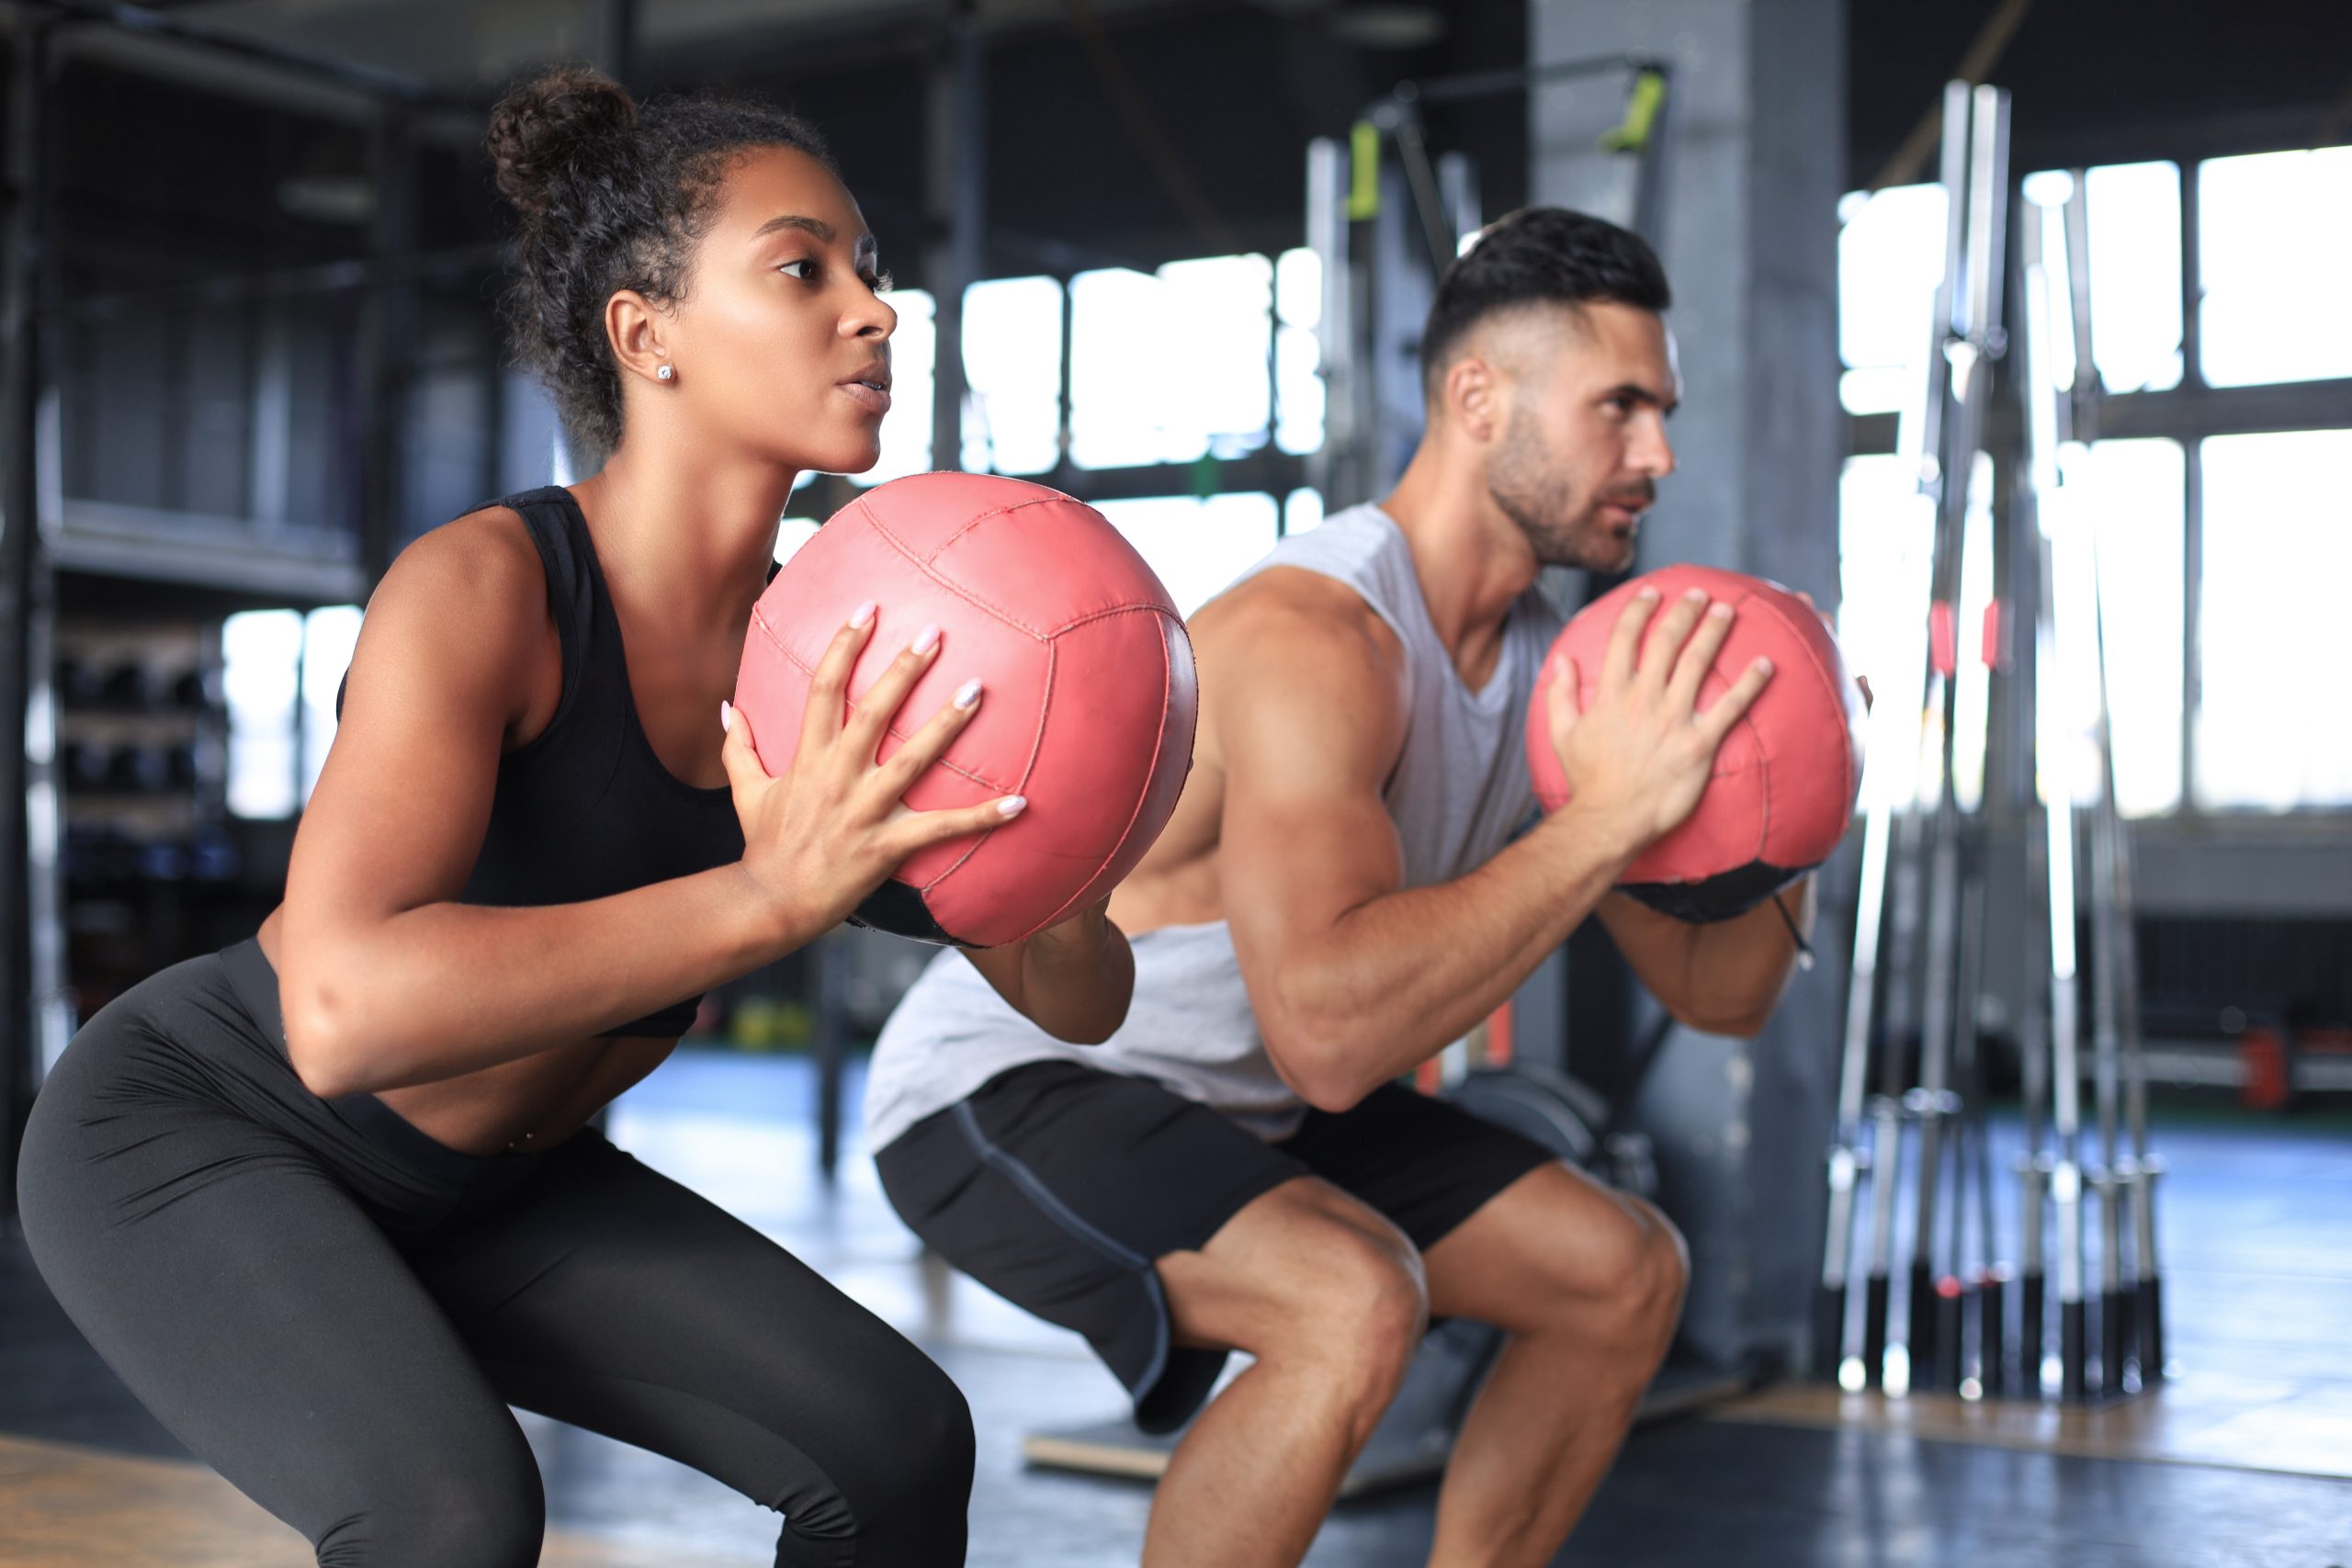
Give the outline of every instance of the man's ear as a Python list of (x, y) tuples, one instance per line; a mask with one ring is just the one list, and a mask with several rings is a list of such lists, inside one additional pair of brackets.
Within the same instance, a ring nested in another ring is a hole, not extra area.
[(623, 377), (640, 376), (650, 381), (664, 380), (658, 373), (664, 365), (675, 368), (664, 340), (665, 316), (650, 299), (632, 288), (616, 291), (605, 303), (604, 322), (616, 365)]
[(1445, 416), (1475, 443), (1484, 445), (1493, 440), (1503, 428), (1508, 413), (1509, 390), (1503, 375), (1492, 362), (1478, 353), (1463, 353), (1444, 368), (1439, 382), (1439, 398)]

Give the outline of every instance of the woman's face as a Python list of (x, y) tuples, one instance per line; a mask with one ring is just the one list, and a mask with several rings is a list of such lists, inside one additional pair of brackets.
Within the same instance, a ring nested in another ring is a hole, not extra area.
[(817, 159), (793, 149), (762, 148), (737, 159), (721, 183), (717, 213), (700, 243), (684, 295), (670, 312), (662, 333), (677, 377), (656, 394), (683, 400), (694, 426), (796, 470), (856, 474), (878, 460), (880, 423), (890, 404), (889, 340), (898, 317), (881, 298), (876, 245), (849, 192)]

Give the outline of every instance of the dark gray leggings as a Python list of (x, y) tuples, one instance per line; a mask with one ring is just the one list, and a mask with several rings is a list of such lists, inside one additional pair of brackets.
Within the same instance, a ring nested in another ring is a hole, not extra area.
[(34, 1260), (69, 1314), (130, 1387), (189, 1449), (315, 1545), (320, 1564), (447, 1568), (527, 1568), (537, 1562), (545, 1519), (540, 1478), (509, 1403), (673, 1457), (784, 1513), (778, 1565), (944, 1565), (962, 1562), (973, 1452), (969, 1412), (956, 1387), (920, 1350), (759, 1233), (585, 1131), (544, 1155), (475, 1158), (435, 1145), (371, 1100), (330, 1106), (304, 1091), (277, 1043), (274, 978), (251, 945), (166, 970), (107, 1008), (77, 1037), (37, 1100), (21, 1159), (21, 1210)]

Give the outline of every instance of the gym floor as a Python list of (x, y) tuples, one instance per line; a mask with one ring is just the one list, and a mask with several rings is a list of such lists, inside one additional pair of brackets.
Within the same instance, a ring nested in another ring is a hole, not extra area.
[[(1856, 1397), (1807, 1388), (1780, 1388), (1638, 1430), (1559, 1563), (1717, 1568), (2001, 1562), (2005, 1568), (2352, 1568), (2352, 1119), (2337, 1111), (2245, 1118), (2198, 1106), (2171, 1111), (2159, 1128), (2171, 1168), (2165, 1220), (2175, 1382), (2159, 1393), (2091, 1414)], [(1150, 1494), (1141, 1483), (1024, 1469), (1022, 1435), (1115, 1415), (1119, 1391), (1077, 1343), (921, 1258), (854, 1147), (830, 1190), (812, 1176), (812, 1077), (801, 1061), (687, 1051), (615, 1108), (616, 1139), (765, 1229), (930, 1350), (971, 1396), (980, 1438), (970, 1562), (978, 1568), (1104, 1568), (1136, 1562)], [(57, 1311), (13, 1235), (0, 1240), (0, 1562), (293, 1568), (310, 1561), (304, 1544), (197, 1464), (124, 1392)], [(552, 1526), (546, 1562), (571, 1568), (685, 1568), (772, 1561), (775, 1518), (697, 1473), (606, 1440), (526, 1417), (548, 1479)], [(1341, 1505), (1307, 1559), (1314, 1568), (1403, 1568), (1425, 1560), (1434, 1494), (1424, 1486)]]

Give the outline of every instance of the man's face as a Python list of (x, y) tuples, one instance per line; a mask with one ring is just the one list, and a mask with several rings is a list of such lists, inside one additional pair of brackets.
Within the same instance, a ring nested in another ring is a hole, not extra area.
[(1675, 467), (1664, 421), (1679, 401), (1679, 383), (1671, 338), (1659, 316), (1636, 307), (1602, 301), (1576, 309), (1546, 305), (1499, 315), (1480, 328), (1478, 346), (1506, 375), (1510, 407), (1499, 435), (1488, 449), (1485, 477), (1495, 502), (1522, 530), (1544, 564), (1614, 573), (1631, 566), (1640, 517), (1655, 501), (1657, 482)]

